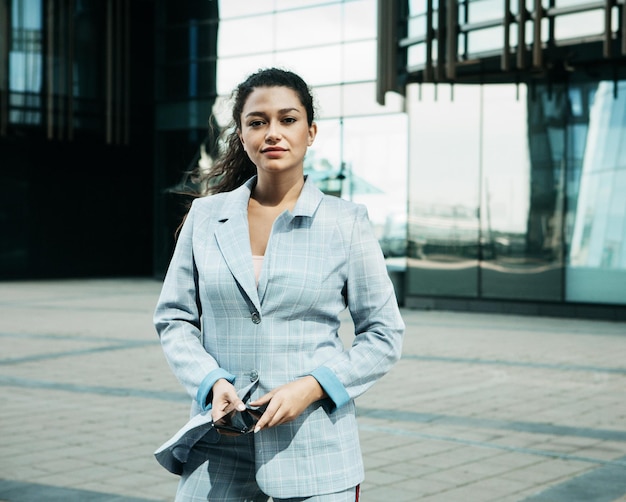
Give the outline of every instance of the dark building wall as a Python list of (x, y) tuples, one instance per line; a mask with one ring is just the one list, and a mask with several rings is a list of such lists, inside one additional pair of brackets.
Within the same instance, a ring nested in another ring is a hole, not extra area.
[(155, 53), (155, 99), (155, 120), (154, 171), (155, 181), (154, 216), (153, 275), (159, 279), (165, 275), (175, 244), (175, 234), (188, 208), (191, 198), (180, 193), (198, 188), (189, 183), (188, 173), (199, 165), (201, 146), (209, 156), (214, 152), (217, 137), (211, 132), (219, 129), (208, 127), (216, 97), (217, 36), (219, 23), (218, 2), (199, 0), (158, 0), (157, 5)]
[[(118, 81), (128, 87), (128, 97), (123, 104), (128, 111), (124, 129), (125, 139), (108, 138), (105, 130), (107, 121), (106, 86), (93, 84), (94, 96), (76, 96), (73, 134), (49, 134), (47, 108), (51, 100), (58, 104), (68, 97), (57, 91), (49, 95), (45, 77), (40, 92), (31, 97), (40, 119), (29, 123), (10, 121), (0, 138), (0, 279), (15, 279), (131, 275), (149, 275), (152, 271), (154, 99), (153, 43), (154, 37), (154, 1), (134, 1), (127, 4), (119, 16), (127, 16), (129, 41), (124, 59), (128, 63), (118, 68)], [(79, 71), (83, 64), (90, 64), (89, 74), (94, 71), (94, 60), (98, 75), (105, 75), (106, 53), (101, 52), (105, 42), (97, 39), (90, 60), (80, 55), (75, 61), (77, 75), (86, 73)], [(43, 33), (42, 53), (46, 54), (48, 37)], [(11, 103), (11, 93), (4, 89), (5, 97), (1, 103)], [(70, 20), (72, 12), (56, 12), (58, 16)], [(55, 64), (58, 68), (64, 54), (56, 54)], [(105, 19), (94, 17), (90, 22), (105, 23)], [(63, 123), (57, 119), (55, 126), (57, 133)], [(73, 54), (86, 54), (84, 46)], [(105, 34), (104, 25), (96, 33)], [(57, 29), (67, 28), (60, 22)], [(42, 68), (44, 75), (51, 67)]]
[(120, 148), (80, 143), (59, 143), (31, 139), (30, 141), (2, 142), (2, 213), (3, 241), (0, 262), (1, 277), (8, 278), (61, 277), (150, 273), (151, 239), (151, 165), (142, 148)]

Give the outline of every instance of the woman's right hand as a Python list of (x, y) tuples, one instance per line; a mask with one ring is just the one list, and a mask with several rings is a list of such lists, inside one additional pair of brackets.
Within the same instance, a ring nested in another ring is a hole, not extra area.
[(225, 379), (219, 379), (214, 383), (212, 390), (212, 418), (214, 421), (218, 420), (235, 409), (241, 411), (245, 411), (245, 405), (238, 395), (234, 386)]

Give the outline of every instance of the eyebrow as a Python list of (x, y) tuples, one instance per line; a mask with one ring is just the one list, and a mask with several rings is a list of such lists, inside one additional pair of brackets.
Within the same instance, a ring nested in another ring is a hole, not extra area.
[[(301, 113), (301, 111), (296, 108), (291, 107), (293, 108), (286, 108), (278, 110), (279, 114), (284, 114), (288, 113), (293, 112)], [(256, 116), (264, 116), (268, 115), (264, 112), (256, 111), (251, 111), (245, 115), (245, 117)]]

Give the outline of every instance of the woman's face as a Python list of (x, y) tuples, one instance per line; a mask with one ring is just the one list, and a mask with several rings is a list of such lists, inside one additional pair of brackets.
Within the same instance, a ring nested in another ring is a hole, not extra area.
[(295, 91), (288, 87), (256, 87), (247, 98), (241, 114), (241, 126), (238, 133), (244, 149), (257, 168), (259, 175), (263, 172), (277, 173), (303, 169), (303, 161), (307, 148), (313, 143), (317, 128), (314, 123), (309, 127), (306, 111)]

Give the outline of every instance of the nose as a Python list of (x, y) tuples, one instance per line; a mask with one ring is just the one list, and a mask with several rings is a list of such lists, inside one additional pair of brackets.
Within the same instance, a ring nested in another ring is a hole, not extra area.
[(281, 136), (280, 131), (279, 125), (275, 121), (271, 121), (268, 125), (266, 132), (265, 138), (266, 142), (273, 143), (279, 141)]

